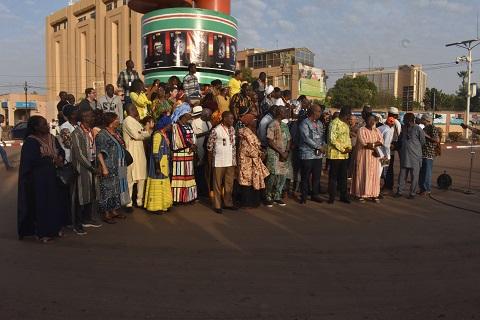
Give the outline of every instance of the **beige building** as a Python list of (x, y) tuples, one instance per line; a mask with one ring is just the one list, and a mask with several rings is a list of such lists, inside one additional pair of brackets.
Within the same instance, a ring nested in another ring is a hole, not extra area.
[(422, 69), (422, 65), (402, 65), (394, 70), (390, 70), (378, 69), (347, 74), (348, 77), (365, 76), (376, 85), (377, 88), (380, 95), (387, 95), (402, 99), (403, 108), (406, 109), (412, 107), (413, 102), (417, 102), (422, 103), (427, 85), (427, 74)]
[(47, 121), (51, 121), (52, 117), (49, 117), (47, 108), (46, 95), (30, 94), (26, 97), (24, 93), (10, 93), (6, 94), (0, 95), (1, 109), (0, 114), (5, 115), (5, 125), (12, 126), (21, 121), (26, 121), (30, 116), (37, 115), (45, 117)]
[(71, 5), (66, 7), (52, 14), (46, 18), (46, 51), (47, 99), (50, 112), (56, 113), (55, 106), (58, 100), (58, 92), (65, 91), (74, 94), (78, 101), (84, 97), (84, 90), (89, 87), (93, 87), (97, 89), (99, 96), (103, 95), (105, 84), (111, 83), (116, 85), (118, 73), (125, 68), (125, 62), (131, 58), (136, 64), (136, 69), (141, 74), (141, 14), (132, 11), (127, 7), (128, 0), (81, 0)]
[(325, 72), (321, 69), (314, 67), (314, 58), (315, 54), (306, 48), (291, 48), (269, 51), (263, 49), (253, 48), (237, 52), (237, 69), (251, 69), (253, 78), (257, 78), (261, 72), (267, 73), (267, 83), (284, 90), (292, 90), (292, 98), (297, 98), (300, 94), (304, 94), (310, 97), (315, 98), (323, 99), (326, 93)]

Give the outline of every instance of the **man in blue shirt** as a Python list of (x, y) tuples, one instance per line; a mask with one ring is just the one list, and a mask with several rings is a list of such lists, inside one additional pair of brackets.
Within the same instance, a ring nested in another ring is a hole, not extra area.
[(307, 118), (299, 124), (299, 155), (301, 162), (301, 193), (302, 193), (300, 202), (303, 204), (306, 203), (309, 187), (310, 175), (311, 177), (311, 201), (322, 202), (320, 198), (320, 179), (322, 167), (322, 158), (325, 152), (325, 141), (323, 125), (319, 120), (321, 113), (321, 107), (318, 105), (312, 105), (307, 114)]

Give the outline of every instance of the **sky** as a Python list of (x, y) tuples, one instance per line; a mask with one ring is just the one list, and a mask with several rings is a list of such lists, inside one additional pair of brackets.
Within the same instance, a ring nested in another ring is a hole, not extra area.
[[(254, 47), (268, 49), (291, 47), (306, 47), (315, 53), (315, 66), (327, 70), (329, 88), (345, 72), (364, 70), (370, 66), (389, 68), (404, 64), (424, 64), (428, 77), (428, 85), (453, 94), (460, 82), (456, 72), (467, 69), (465, 64), (454, 65), (448, 68), (439, 69), (433, 64), (454, 62), (457, 56), (466, 55), (466, 50), (453, 47), (446, 48), (444, 44), (470, 39), (477, 37), (477, 16), (480, 11), (480, 1), (465, 0), (275, 0), (232, 0), (232, 15), (239, 20), (239, 49)], [(40, 88), (45, 86), (45, 49), (44, 44), (45, 16), (67, 5), (68, 0), (0, 0), (0, 93), (24, 90), (20, 86), (25, 81)], [(473, 65), (472, 82), (480, 82), (480, 60)], [(473, 59), (480, 59), (480, 46), (473, 50)]]

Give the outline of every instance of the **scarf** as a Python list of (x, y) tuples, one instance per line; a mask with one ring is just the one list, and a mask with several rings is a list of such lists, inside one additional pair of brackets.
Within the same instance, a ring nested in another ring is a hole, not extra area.
[(29, 136), (39, 142), (40, 146), (40, 154), (42, 158), (47, 157), (54, 159), (57, 157), (57, 149), (55, 145), (55, 143), (54, 136), (50, 134), (44, 139), (32, 134), (32, 135)]

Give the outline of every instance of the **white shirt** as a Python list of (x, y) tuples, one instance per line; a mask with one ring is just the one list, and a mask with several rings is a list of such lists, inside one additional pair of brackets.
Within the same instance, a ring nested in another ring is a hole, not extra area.
[(192, 121), (192, 127), (194, 132), (197, 137), (196, 138), (196, 143), (198, 156), (199, 160), (198, 165), (202, 165), (203, 163), (205, 153), (204, 144), (206, 136), (198, 137), (198, 135), (209, 131), (212, 127), (211, 123), (208, 121), (209, 122), (204, 121), (200, 118), (197, 118)]
[(228, 167), (233, 166), (233, 146), (231, 143), (230, 137), (228, 133), (228, 129), (221, 124), (212, 129), (216, 131), (217, 137), (215, 145), (215, 152), (214, 167)]
[[(68, 163), (72, 162), (71, 161), (71, 152), (70, 148), (66, 148), (61, 138), (61, 137), (58, 139), (62, 148), (64, 149), (65, 153), (65, 161)], [(75, 126), (73, 126), (69, 121), (65, 121), (60, 127), (60, 134), (63, 129), (64, 129), (68, 130), (70, 134), (75, 130)]]
[(279, 106), (285, 106), (285, 103), (283, 99), (281, 98), (274, 100), (274, 105)]
[(387, 125), (383, 125), (378, 128), (379, 130), (382, 134), (384, 142), (383, 147), (382, 145), (382, 150), (389, 160), (391, 157), (391, 151), (390, 149), (394, 134), (395, 128), (396, 127), (391, 127)]

